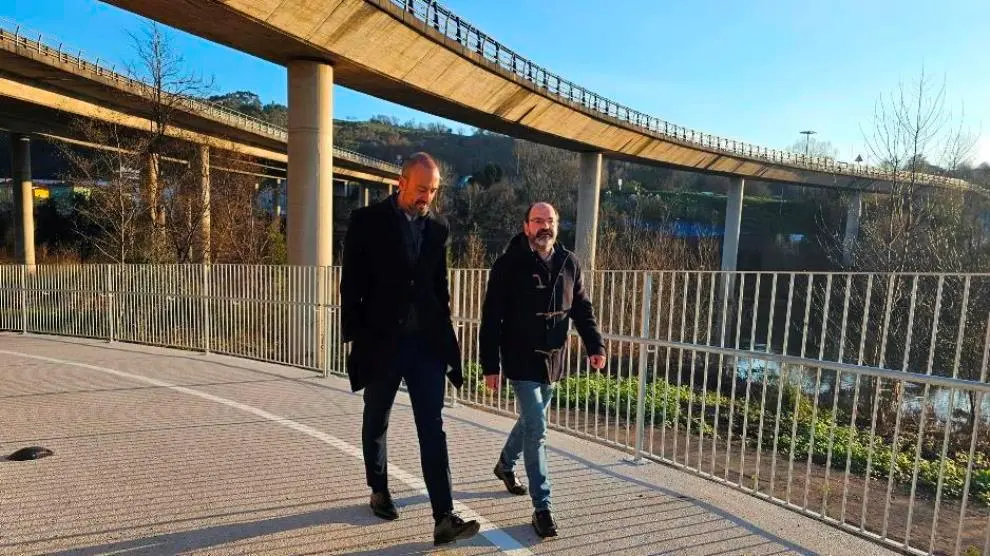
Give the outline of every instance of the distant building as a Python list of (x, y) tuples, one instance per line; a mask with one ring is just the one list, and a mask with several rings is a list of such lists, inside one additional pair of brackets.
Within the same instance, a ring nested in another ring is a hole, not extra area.
[[(32, 181), (32, 191), (35, 202), (44, 202), (50, 199), (68, 199), (77, 194), (88, 197), (92, 188), (88, 186), (82, 186), (69, 183), (59, 180), (47, 180), (37, 179)], [(13, 203), (13, 178), (0, 178), (0, 203)]]

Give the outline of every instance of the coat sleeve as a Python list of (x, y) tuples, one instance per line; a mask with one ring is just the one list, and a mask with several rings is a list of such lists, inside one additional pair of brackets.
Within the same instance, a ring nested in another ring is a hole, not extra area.
[(348, 228), (345, 235), (340, 285), (341, 307), (341, 330), (343, 343), (350, 342), (359, 334), (364, 325), (364, 299), (366, 298), (369, 282), (366, 278), (367, 270), (367, 255), (369, 251), (365, 249), (362, 240), (364, 236), (363, 213), (359, 211), (352, 211)]
[(433, 283), (435, 288), (435, 295), (444, 318), (451, 322), (451, 313), (448, 274), (447, 257), (447, 242), (449, 234), (449, 228), (443, 227), (443, 239), (440, 246), (441, 251), (439, 263), (436, 265)]
[(592, 304), (583, 283), (583, 274), (579, 263), (575, 258), (574, 263), (573, 301), (570, 314), (588, 355), (605, 355), (605, 345), (594, 315)]
[(485, 296), (482, 308), (482, 315), (479, 336), (479, 352), (483, 375), (497, 375), (500, 371), (500, 347), (503, 321), (506, 308), (504, 260), (500, 259), (495, 262), (490, 272)]

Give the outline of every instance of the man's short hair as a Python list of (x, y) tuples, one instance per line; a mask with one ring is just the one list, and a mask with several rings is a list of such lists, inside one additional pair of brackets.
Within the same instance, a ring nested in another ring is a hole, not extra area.
[(438, 167), (438, 165), (432, 156), (425, 152), (416, 152), (404, 161), (401, 168), (401, 176), (407, 176), (410, 169), (418, 165), (422, 165), (428, 168)]
[(529, 222), (530, 215), (533, 208), (538, 204), (546, 204), (552, 208), (555, 217), (559, 219), (559, 214), (557, 210), (553, 205), (548, 202), (544, 201), (535, 201), (528, 206), (523, 216), (522, 222), (525, 224)]

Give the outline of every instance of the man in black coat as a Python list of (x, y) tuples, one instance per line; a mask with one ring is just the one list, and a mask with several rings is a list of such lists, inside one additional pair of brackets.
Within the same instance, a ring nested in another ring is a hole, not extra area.
[(569, 321), (573, 321), (588, 355), (591, 366), (599, 370), (605, 366), (605, 345), (597, 326), (590, 301), (584, 288), (581, 268), (575, 255), (555, 242), (559, 225), (557, 211), (547, 203), (536, 203), (529, 208), (523, 220), (523, 232), (512, 239), (504, 254), (497, 259), (491, 270), (482, 311), (480, 338), (480, 359), (487, 386), (492, 389), (498, 389), (500, 371), (511, 381), (521, 415), (509, 436), (493, 471), (511, 493), (521, 495), (528, 491), (516, 478), (512, 469), (520, 457), (524, 458), (534, 509), (532, 525), (540, 537), (557, 536), (557, 526), (551, 513), (551, 491), (545, 450), (547, 426), (546, 410), (553, 395), (553, 384), (560, 379), (563, 365), (563, 353), (569, 330)]
[(465, 521), (454, 514), (446, 439), (441, 416), (445, 391), (445, 375), (458, 389), (463, 383), (459, 350), (451, 319), (445, 254), (449, 228), (445, 220), (431, 212), (429, 207), (439, 188), (440, 174), (434, 159), (425, 153), (414, 154), (403, 165), (397, 192), (381, 202), (353, 211), (345, 238), (340, 292), (343, 342), (352, 342), (346, 366), (353, 391), (365, 390), (362, 437), (367, 482), (372, 491), (370, 506), (377, 517), (396, 520), (398, 513), (388, 489), (386, 436), (390, 413), (401, 380), (405, 379), (419, 439), (422, 470), (435, 518), (434, 540), (437, 545), (476, 535), (480, 528), (477, 521)]

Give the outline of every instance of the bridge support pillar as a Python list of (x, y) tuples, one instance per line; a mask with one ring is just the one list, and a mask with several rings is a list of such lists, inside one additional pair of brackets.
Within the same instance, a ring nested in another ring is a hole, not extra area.
[(734, 315), (735, 285), (735, 272), (737, 268), (737, 263), (741, 226), (745, 181), (743, 177), (733, 177), (727, 193), (727, 201), (722, 248), (720, 289), (719, 290), (719, 307), (725, 307), (725, 311), (719, 310), (720, 317), (719, 321), (723, 331), (727, 331)]
[(196, 260), (204, 264), (209, 264), (211, 260), (211, 203), (210, 148), (205, 145), (200, 145), (198, 156), (199, 186), (200, 203), (199, 226), (197, 241)]
[(370, 205), (370, 186), (361, 184), (359, 187), (359, 207), (366, 207)]
[(575, 252), (585, 271), (591, 271), (595, 269), (595, 255), (597, 243), (597, 236), (599, 205), (603, 160), (601, 153), (580, 153), (580, 167), (576, 230)]
[(12, 188), (14, 208), (13, 213), (15, 224), (15, 246), (16, 258), (20, 264), (27, 265), (33, 271), (35, 263), (35, 235), (32, 172), (30, 153), (30, 136), (13, 132), (10, 137), (12, 170), (13, 183)]
[(330, 346), (328, 340), (328, 302), (330, 298), (333, 234), (333, 133), (333, 66), (323, 61), (298, 59), (288, 63), (288, 128), (287, 247), (289, 264), (310, 266), (313, 278), (304, 295), (307, 303), (312, 307), (312, 312), (307, 311), (300, 325), (309, 332), (299, 339), (303, 344), (295, 352), (303, 354), (303, 360), (292, 362), (298, 365), (318, 368), (327, 374)]
[(862, 211), (862, 191), (855, 191), (851, 197), (847, 209), (847, 215), (845, 225), (845, 232), (842, 246), (843, 264), (848, 267), (852, 265), (854, 248), (859, 234), (860, 222)]
[(742, 177), (731, 178), (727, 199), (727, 204), (724, 227), (724, 235), (722, 248), (721, 271), (735, 271), (737, 267), (737, 262), (741, 224), (743, 198), (744, 194), (745, 181)]
[(288, 162), (287, 221), (288, 263), (294, 265), (332, 266), (332, 206), (333, 200), (332, 177), (333, 172), (332, 161), (333, 67), (324, 62), (309, 60), (293, 60), (288, 65)]

